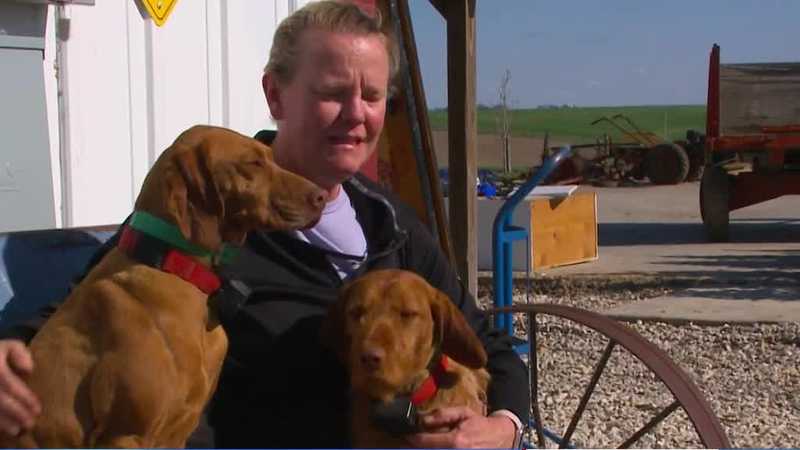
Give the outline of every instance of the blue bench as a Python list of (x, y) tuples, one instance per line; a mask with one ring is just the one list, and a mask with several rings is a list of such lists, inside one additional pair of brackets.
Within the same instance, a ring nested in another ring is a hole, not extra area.
[(83, 272), (91, 257), (100, 246), (114, 234), (116, 226), (90, 228), (58, 229), (35, 231), (0, 233), (0, 329), (4, 329), (36, 314), (39, 309), (52, 302), (63, 299), (68, 293), (72, 280)]

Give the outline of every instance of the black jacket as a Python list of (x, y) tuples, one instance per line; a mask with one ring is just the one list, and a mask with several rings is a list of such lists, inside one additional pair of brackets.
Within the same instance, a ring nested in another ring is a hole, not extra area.
[[(255, 290), (244, 309), (226, 329), (231, 343), (217, 393), (211, 407), (210, 421), (215, 430), (217, 447), (262, 447), (266, 445), (285, 447), (347, 447), (347, 381), (343, 368), (320, 343), (318, 332), (327, 307), (334, 302), (342, 282), (323, 252), (308, 244), (282, 233), (259, 233), (249, 235), (247, 246), (259, 255), (251, 260), (240, 259), (230, 273), (243, 278)], [(509, 409), (527, 423), (529, 404), (526, 368), (512, 349), (509, 337), (491, 328), (491, 323), (459, 281), (428, 231), (410, 208), (392, 200), (375, 185), (360, 176), (343, 184), (367, 238), (369, 258), (361, 269), (401, 268), (417, 272), (448, 295), (458, 305), (485, 345), (489, 355), (489, 370), (493, 377), (489, 393), (490, 410)]]
[[(343, 282), (322, 251), (285, 233), (254, 232), (248, 236), (244, 251), (228, 266), (221, 269), (221, 276), (243, 280), (253, 291), (239, 312), (223, 322), (230, 344), (216, 393), (209, 406), (207, 419), (212, 428), (215, 447), (281, 447), (286, 448), (309, 447), (348, 448), (347, 424), (348, 392), (346, 375), (342, 366), (320, 341), (319, 332), (322, 320)], [(412, 209), (395, 200), (373, 183), (358, 176), (343, 184), (368, 241), (368, 258), (359, 272), (380, 268), (402, 268), (416, 272), (445, 293), (457, 304), (484, 344), (489, 355), (489, 370), (492, 376), (488, 397), (490, 410), (509, 409), (527, 424), (530, 403), (527, 385), (527, 369), (513, 350), (508, 336), (492, 328), (490, 321), (478, 308), (474, 299), (463, 287), (438, 246)], [(206, 434), (195, 436), (190, 443), (202, 446), (211, 445)], [(116, 242), (116, 235), (98, 252), (95, 261)]]

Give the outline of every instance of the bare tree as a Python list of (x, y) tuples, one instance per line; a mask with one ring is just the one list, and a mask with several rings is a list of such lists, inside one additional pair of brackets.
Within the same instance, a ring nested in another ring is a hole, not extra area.
[(499, 102), (498, 107), (498, 125), (502, 150), (503, 148), (503, 164), (504, 172), (508, 173), (511, 169), (511, 160), (510, 156), (511, 146), (510, 141), (511, 131), (510, 127), (511, 113), (509, 107), (510, 86), (511, 74), (510, 69), (506, 69), (498, 89)]

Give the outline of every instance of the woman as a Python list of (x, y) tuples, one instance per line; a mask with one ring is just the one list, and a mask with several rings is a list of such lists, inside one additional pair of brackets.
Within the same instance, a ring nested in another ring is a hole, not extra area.
[[(397, 49), (391, 38), (382, 32), (380, 20), (366, 15), (351, 4), (323, 1), (309, 4), (283, 21), (277, 30), (262, 82), (270, 112), (278, 125), (278, 133), (261, 132), (257, 138), (273, 146), (276, 163), (315, 182), (328, 192), (329, 200), (320, 222), (312, 229), (289, 233), (251, 233), (246, 244), (248, 251), (221, 272), (223, 276), (244, 280), (253, 291), (238, 313), (222, 319), (231, 344), (215, 396), (210, 405), (208, 421), (214, 433), (214, 446), (225, 447), (347, 447), (347, 380), (343, 368), (320, 342), (318, 332), (322, 318), (343, 283), (371, 269), (394, 267), (415, 271), (450, 296), (467, 318), (486, 347), (493, 380), (489, 390), (489, 416), (479, 416), (464, 408), (447, 408), (425, 417), (422, 424), (432, 431), (409, 436), (410, 447), (511, 447), (519, 438), (522, 423), (528, 418), (527, 372), (505, 335), (495, 332), (457, 278), (431, 236), (409, 208), (394, 201), (356, 173), (375, 150), (383, 124), (391, 78), (397, 70)], [(30, 354), (20, 340), (0, 340), (0, 430), (12, 434), (32, 425), (41, 405), (17, 375), (31, 370)], [(18, 332), (18, 337), (29, 337), (35, 330)], [(210, 442), (194, 442), (208, 447)]]

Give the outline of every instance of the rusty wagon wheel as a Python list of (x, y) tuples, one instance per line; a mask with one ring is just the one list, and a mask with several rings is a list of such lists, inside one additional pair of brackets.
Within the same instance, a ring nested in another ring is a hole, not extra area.
[[(535, 437), (537, 448), (547, 448), (549, 443), (558, 444), (559, 448), (583, 447), (594, 448), (663, 447), (723, 448), (730, 447), (730, 443), (717, 417), (689, 376), (662, 350), (629, 327), (597, 313), (564, 305), (530, 304), (493, 309), (490, 313), (511, 312), (525, 334), (530, 336), (526, 357), (530, 367), (531, 397), (531, 445)], [(595, 361), (593, 371), (583, 370), (588, 366), (574, 363), (575, 355)], [(623, 378), (625, 382), (610, 386), (602, 380), (608, 377)], [(589, 423), (599, 407), (605, 423)], [(620, 429), (623, 418), (631, 429)], [(607, 420), (608, 411), (612, 411), (616, 420)], [(658, 402), (645, 401), (644, 393)], [(572, 340), (577, 351), (570, 350)], [(680, 434), (677, 438), (669, 433)]]

